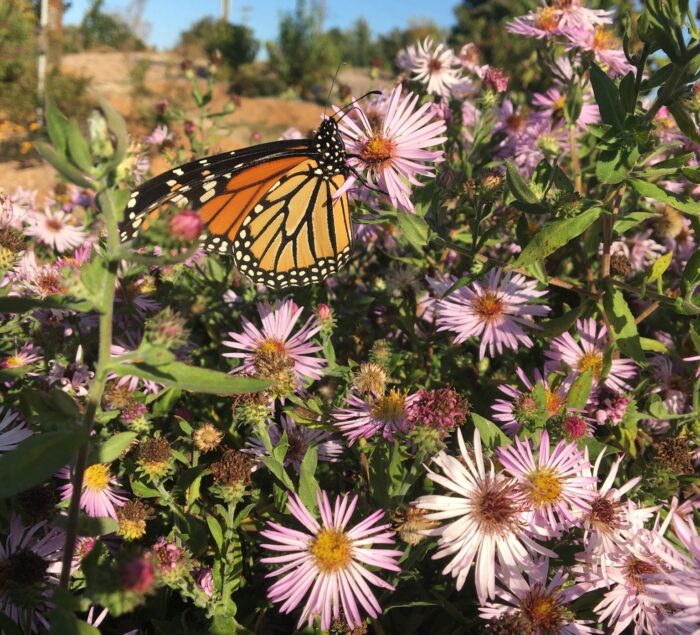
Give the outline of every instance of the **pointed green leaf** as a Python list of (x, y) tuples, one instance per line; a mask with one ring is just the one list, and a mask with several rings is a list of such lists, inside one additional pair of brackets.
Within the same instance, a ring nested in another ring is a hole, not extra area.
[(655, 260), (651, 267), (647, 276), (647, 282), (652, 283), (661, 278), (672, 262), (673, 256), (673, 252), (668, 252)]
[(671, 206), (680, 211), (693, 215), (700, 215), (700, 202), (692, 200), (689, 196), (679, 194), (666, 190), (655, 184), (637, 179), (630, 179), (631, 186), (640, 194)]
[(613, 80), (598, 66), (592, 62), (590, 69), (590, 78), (593, 89), (596, 102), (599, 108), (602, 123), (610, 125), (619, 130), (623, 128), (625, 113), (620, 97), (619, 91)]
[(427, 245), (430, 233), (430, 228), (424, 219), (415, 214), (404, 212), (398, 212), (397, 217), (398, 225), (408, 241), (419, 250)]
[(539, 204), (540, 201), (531, 188), (522, 177), (513, 163), (507, 160), (506, 165), (506, 180), (509, 190), (516, 200), (530, 204)]
[(84, 172), (89, 172), (93, 167), (93, 163), (88, 144), (83, 137), (77, 122), (72, 118), (67, 125), (67, 134), (68, 152), (72, 160), (78, 168)]
[(112, 369), (118, 376), (135, 376), (171, 386), (177, 387), (190, 392), (221, 395), (229, 395), (259, 392), (273, 385), (273, 381), (231, 375), (218, 371), (191, 366), (180, 362), (167, 363), (156, 367), (141, 363), (124, 363), (114, 365)]
[(593, 374), (592, 369), (589, 369), (578, 375), (572, 384), (567, 394), (566, 403), (567, 408), (578, 410), (585, 408), (592, 388)]
[(317, 446), (310, 446), (307, 451), (301, 463), (299, 479), (299, 495), (307, 508), (313, 512), (316, 506), (316, 495), (319, 490), (319, 485), (315, 477), (315, 473), (317, 465)]
[(75, 428), (60, 431), (37, 434), (19, 444), (15, 449), (0, 456), (0, 498), (6, 498), (44, 482), (53, 475), (56, 470), (71, 462), (76, 451), (87, 438), (84, 429)]
[(473, 412), (471, 416), (475, 426), (479, 431), (482, 442), (486, 447), (492, 450), (496, 447), (505, 447), (511, 444), (510, 440), (497, 425), (485, 418)]
[(67, 146), (67, 132), (66, 134), (67, 121), (52, 99), (47, 98), (46, 103), (46, 116), (48, 133), (52, 144), (57, 151), (61, 154), (65, 154)]
[(96, 458), (96, 462), (103, 463), (110, 463), (117, 459), (132, 443), (138, 436), (136, 432), (122, 432), (116, 434), (111, 437), (99, 447)]
[(636, 324), (622, 292), (616, 287), (608, 286), (605, 293), (603, 302), (607, 317), (617, 344), (622, 353), (640, 363), (645, 363), (645, 357), (642, 349)]
[(42, 142), (36, 142), (35, 147), (41, 156), (47, 161), (65, 178), (71, 182), (79, 186), (90, 189), (95, 189), (95, 184), (87, 177), (64, 156), (49, 144)]
[(592, 223), (596, 221), (603, 211), (601, 208), (594, 207), (585, 211), (574, 217), (550, 221), (544, 224), (523, 250), (515, 262), (514, 266), (525, 266), (544, 259), (558, 249), (566, 244), (571, 240), (584, 232)]

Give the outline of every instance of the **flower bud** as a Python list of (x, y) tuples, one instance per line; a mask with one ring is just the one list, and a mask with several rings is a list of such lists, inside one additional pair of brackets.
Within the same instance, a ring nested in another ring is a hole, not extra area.
[(137, 593), (145, 593), (150, 589), (153, 583), (155, 571), (153, 566), (149, 560), (143, 556), (139, 556), (122, 564), (119, 568), (118, 573), (119, 583), (122, 591)]
[(485, 72), (483, 79), (483, 84), (498, 93), (502, 93), (506, 91), (508, 86), (509, 78), (500, 68), (494, 67), (489, 67)]
[(199, 238), (203, 228), (203, 224), (198, 212), (191, 210), (183, 210), (174, 215), (169, 222), (169, 226), (173, 236), (183, 241), (193, 241)]

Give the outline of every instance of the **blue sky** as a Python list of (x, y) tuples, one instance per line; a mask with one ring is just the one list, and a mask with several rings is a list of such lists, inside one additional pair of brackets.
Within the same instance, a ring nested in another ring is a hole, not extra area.
[[(383, 33), (395, 27), (405, 27), (411, 18), (429, 18), (440, 26), (449, 27), (454, 21), (453, 7), (459, 4), (459, 0), (363, 0), (327, 0), (326, 27), (347, 27), (359, 17), (366, 17), (374, 34)], [(208, 15), (219, 16), (220, 0), (146, 0), (145, 18), (151, 25), (149, 43), (160, 48), (168, 48), (176, 43), (179, 33), (200, 18)], [(276, 39), (280, 13), (296, 8), (295, 0), (229, 0), (231, 22), (241, 23), (244, 8), (247, 7), (247, 23), (261, 41)], [(66, 23), (78, 23), (89, 5), (89, 0), (73, 0), (64, 18)], [(117, 12), (130, 4), (127, 0), (105, 0), (105, 10)]]

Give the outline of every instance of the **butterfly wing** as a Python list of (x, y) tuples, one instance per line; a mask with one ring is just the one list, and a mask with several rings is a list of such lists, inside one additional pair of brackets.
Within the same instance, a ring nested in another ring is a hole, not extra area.
[(346, 179), (342, 174), (330, 175), (323, 171), (316, 160), (308, 158), (299, 163), (274, 182), (268, 190), (252, 207), (241, 220), (233, 241), (233, 254), (237, 267), (246, 275), (255, 281), (274, 288), (301, 286), (322, 280), (336, 271), (349, 259), (352, 247), (352, 232), (348, 201), (345, 195), (333, 198)]
[(199, 209), (209, 200), (226, 190), (230, 185), (231, 180), (251, 169), (283, 159), (295, 158), (300, 162), (310, 153), (310, 140), (284, 140), (220, 154), (187, 163), (151, 179), (132, 192), (126, 206), (126, 217), (120, 228), (121, 240), (126, 241), (132, 239), (141, 231), (147, 230), (149, 225), (159, 216), (161, 207), (169, 202), (184, 208)]

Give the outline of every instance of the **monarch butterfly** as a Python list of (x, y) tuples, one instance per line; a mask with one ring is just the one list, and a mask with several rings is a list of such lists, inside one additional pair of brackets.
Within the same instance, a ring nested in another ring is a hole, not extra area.
[(346, 163), (346, 149), (335, 118), (327, 117), (311, 139), (282, 140), (215, 155), (187, 163), (149, 180), (131, 194), (126, 206), (126, 218), (120, 229), (122, 241), (129, 240), (159, 217), (161, 206), (168, 203), (197, 210), (206, 230), (200, 237), (204, 248), (215, 253), (231, 255), (238, 269), (255, 282), (274, 288), (301, 286), (320, 281), (334, 273), (348, 261), (352, 250), (352, 226), (347, 195), (334, 196), (343, 185), (350, 170)]

